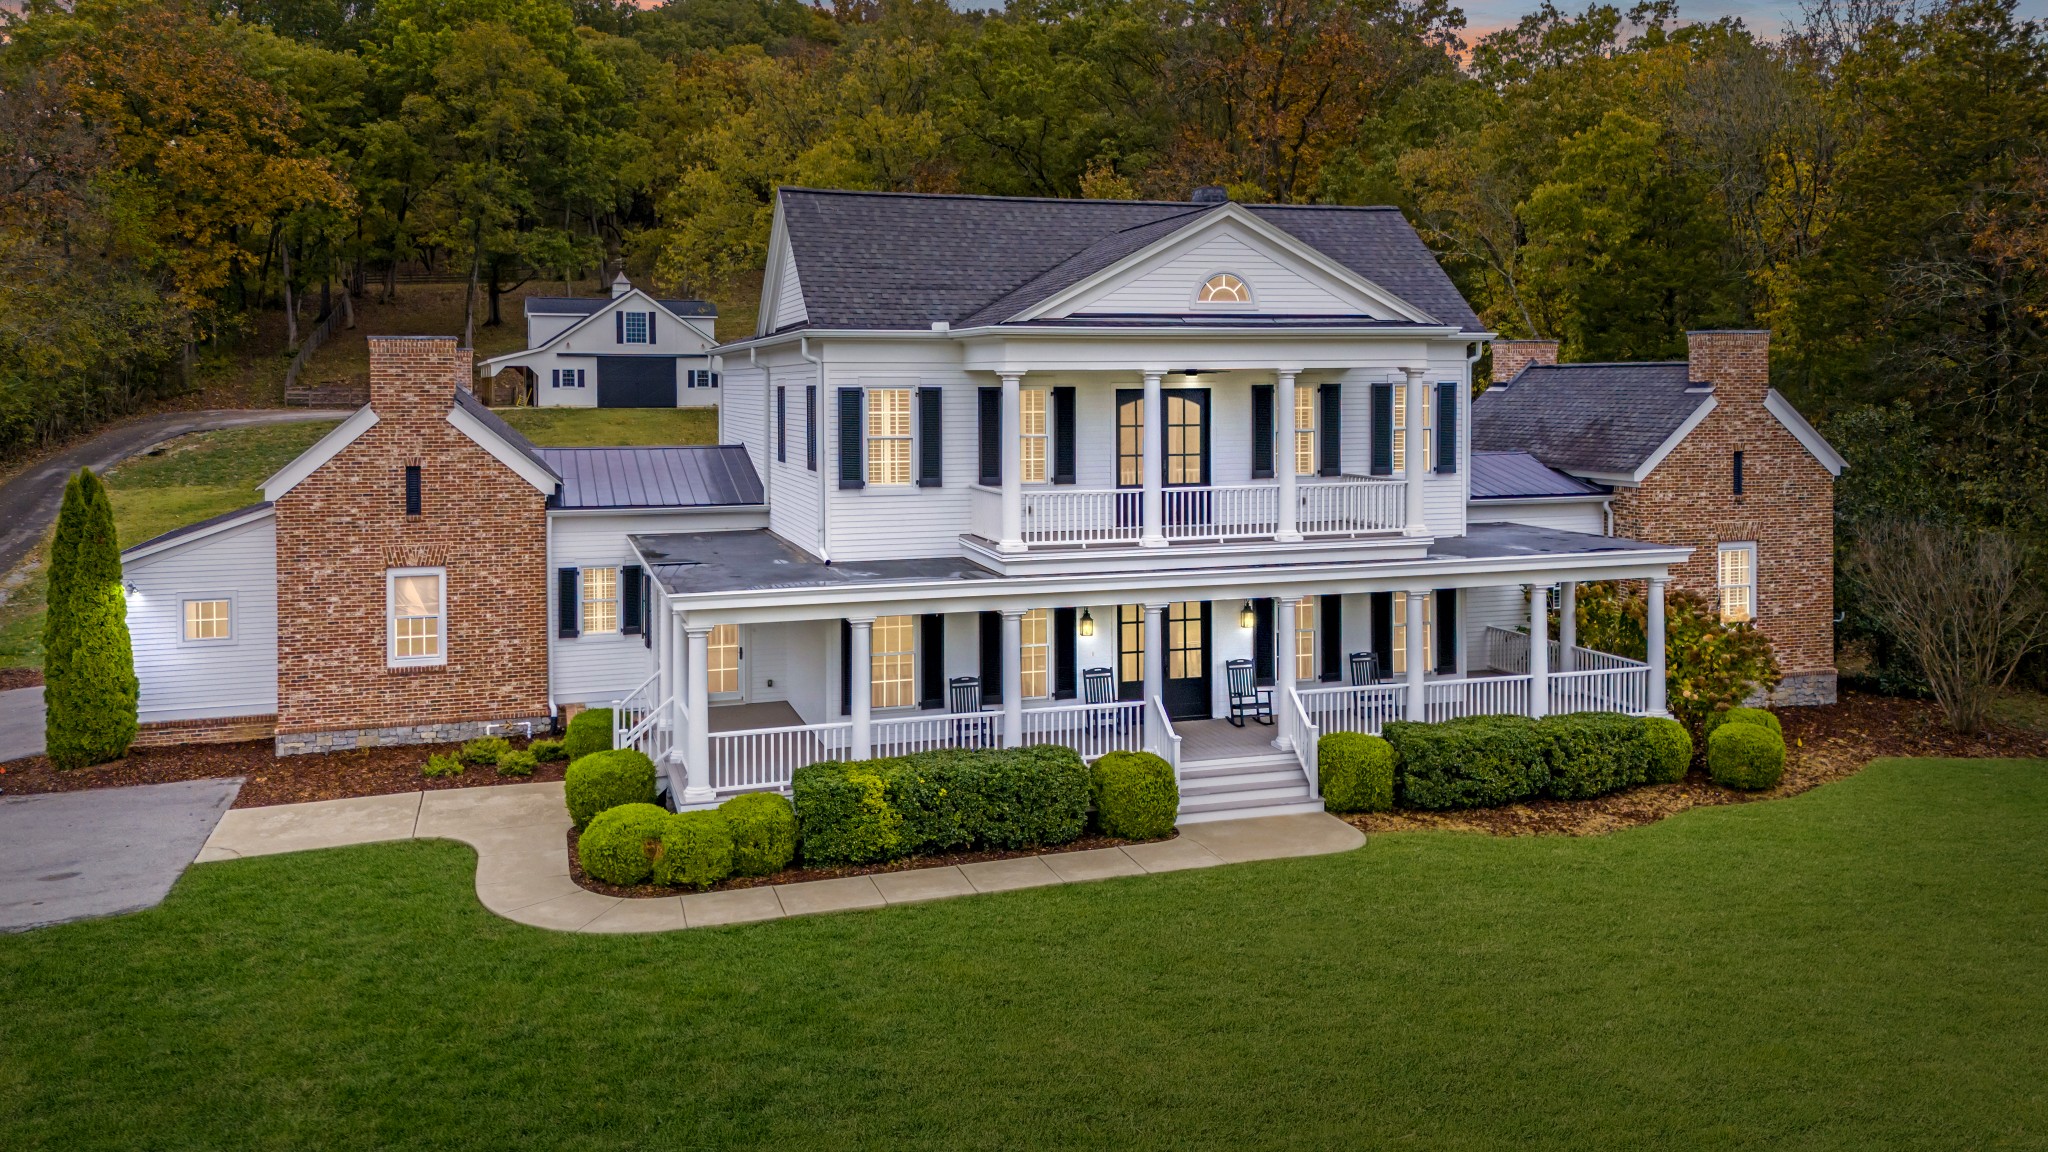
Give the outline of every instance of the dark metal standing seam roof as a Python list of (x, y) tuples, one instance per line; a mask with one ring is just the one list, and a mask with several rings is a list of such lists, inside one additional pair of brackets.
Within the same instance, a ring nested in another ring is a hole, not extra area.
[[(592, 315), (612, 303), (614, 297), (527, 297), (523, 305), (524, 315)], [(708, 301), (683, 299), (661, 299), (656, 302), (677, 317), (713, 317), (717, 315), (715, 305)]]
[(1687, 363), (1679, 362), (1530, 365), (1507, 384), (1491, 388), (1472, 403), (1473, 451), (1525, 451), (1551, 466), (1577, 473), (1631, 475), (1712, 396), (1707, 390), (1692, 391)]
[(760, 505), (764, 499), (764, 489), (743, 445), (716, 446), (579, 448), (540, 448), (540, 455), (561, 478), (559, 509), (584, 509), (673, 507), (680, 508)]
[[(933, 321), (988, 323), (999, 312), (1004, 320), (1217, 208), (1187, 203), (1079, 200), (860, 192), (783, 188), (780, 193), (787, 238), (795, 257), (809, 327), (825, 329), (928, 329)], [(1484, 328), (1410, 225), (1396, 208), (1246, 206), (1251, 212), (1436, 318), (1469, 332)]]
[(1526, 499), (1605, 495), (1608, 489), (1547, 466), (1530, 453), (1476, 451), (1471, 454), (1471, 498), (1475, 500)]

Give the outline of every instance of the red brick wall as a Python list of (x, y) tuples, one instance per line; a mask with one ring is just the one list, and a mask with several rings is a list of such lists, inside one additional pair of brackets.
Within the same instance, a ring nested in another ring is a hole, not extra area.
[(1559, 342), (1555, 340), (1496, 340), (1492, 346), (1492, 380), (1497, 383), (1507, 383), (1529, 363), (1553, 365), (1558, 362)]
[[(1673, 571), (1673, 584), (1718, 600), (1717, 548), (1720, 543), (1754, 541), (1757, 547), (1757, 627), (1771, 639), (1793, 700), (1803, 685), (1825, 681), (1824, 696), (1833, 696), (1833, 477), (1763, 406), (1768, 380), (1768, 332), (1702, 332), (1689, 334), (1692, 380), (1712, 382), (1717, 407), (1637, 488), (1618, 491), (1614, 504), (1616, 535), (1694, 548), (1692, 560)], [(1745, 493), (1739, 497), (1732, 492), (1732, 453), (1744, 451)]]
[[(543, 495), (447, 422), (454, 390), (471, 376), (471, 354), (450, 338), (371, 337), (370, 403), (380, 421), (276, 502), (279, 597), (279, 734), (390, 728), (536, 717), (547, 714), (545, 508)], [(386, 571), (392, 567), (444, 566), (447, 570), (446, 665), (396, 670), (387, 666)], [(405, 515), (404, 468), (422, 466), (422, 515)]]

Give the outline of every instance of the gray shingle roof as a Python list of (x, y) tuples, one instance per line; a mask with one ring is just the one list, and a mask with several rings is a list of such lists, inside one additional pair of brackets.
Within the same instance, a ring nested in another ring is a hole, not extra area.
[(1631, 475), (1712, 396), (1707, 391), (1690, 391), (1688, 364), (1679, 362), (1530, 365), (1505, 385), (1495, 385), (1472, 403), (1473, 451), (1525, 451), (1555, 468), (1582, 474)]
[(746, 506), (763, 503), (763, 486), (743, 445), (717, 446), (578, 448), (544, 448), (537, 451), (561, 479), (559, 509)]
[(812, 588), (907, 582), (949, 583), (965, 580), (999, 580), (998, 574), (961, 557), (822, 562), (766, 529), (635, 535), (629, 538), (649, 565), (662, 588), (674, 594), (711, 593), (750, 590)]
[(1605, 494), (1608, 489), (1549, 467), (1528, 452), (1475, 451), (1471, 455), (1471, 498), (1475, 500), (1547, 498), (1598, 495)]
[[(525, 315), (565, 315), (586, 316), (594, 314), (612, 302), (612, 297), (527, 297), (522, 308)], [(656, 302), (678, 317), (712, 317), (717, 315), (715, 305), (708, 301), (688, 299), (661, 299)]]
[[(1180, 203), (904, 194), (782, 188), (780, 194), (787, 237), (795, 256), (809, 327), (825, 329), (925, 329), (941, 319), (955, 326), (1007, 318), (1211, 212), (1215, 206)], [(1404, 217), (1394, 208), (1246, 206), (1250, 211), (1444, 323), (1479, 332), (1480, 322)]]
[(454, 394), (457, 405), (482, 422), (506, 443), (559, 477), (534, 444), (485, 405), (466, 389), (456, 388)]

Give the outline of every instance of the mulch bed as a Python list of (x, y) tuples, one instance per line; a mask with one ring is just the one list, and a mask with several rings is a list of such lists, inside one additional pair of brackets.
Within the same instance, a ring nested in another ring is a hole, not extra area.
[(459, 776), (428, 778), (419, 771), (431, 754), (458, 750), (459, 744), (411, 745), (278, 758), (269, 740), (234, 743), (135, 749), (126, 758), (98, 766), (59, 773), (41, 756), (0, 764), (0, 792), (14, 796), (239, 776), (245, 779), (232, 807), (239, 808), (428, 790), (562, 780), (566, 764), (559, 762), (538, 765), (532, 777), (500, 777), (489, 767), (471, 768)]
[[(1118, 847), (1139, 842), (1102, 836), (1088, 836), (1057, 846), (1001, 851), (983, 851), (924, 856), (879, 864), (791, 869), (764, 877), (733, 877), (711, 886), (707, 891), (719, 891), (963, 865), (971, 863)], [(583, 870), (576, 850), (578, 832), (572, 828), (567, 834), (567, 852), (571, 876), (577, 885), (598, 894), (629, 898), (655, 898), (682, 895), (696, 890), (656, 885), (621, 886), (608, 884), (588, 876)], [(1161, 840), (1178, 838), (1178, 830)]]
[(1403, 811), (1349, 815), (1342, 818), (1369, 833), (1431, 829), (1475, 831), (1498, 835), (1596, 835), (1655, 822), (1694, 807), (1752, 802), (1787, 797), (1855, 774), (1872, 760), (1884, 757), (2048, 757), (2048, 732), (1993, 726), (1974, 737), (1960, 737), (1948, 729), (1934, 703), (1844, 691), (1837, 705), (1779, 709), (1788, 748), (1785, 776), (1774, 790), (1749, 793), (1722, 788), (1697, 768), (1681, 783), (1646, 786), (1586, 801), (1540, 800), (1497, 808), (1452, 812)]
[(0, 691), (42, 686), (44, 682), (42, 670), (25, 668), (0, 668)]

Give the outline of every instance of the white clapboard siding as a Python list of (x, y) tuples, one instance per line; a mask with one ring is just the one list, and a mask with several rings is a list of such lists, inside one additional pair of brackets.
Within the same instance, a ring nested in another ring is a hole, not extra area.
[[(814, 370), (779, 367), (774, 368), (762, 441), (770, 501), (770, 526), (779, 537), (814, 553), (820, 551), (819, 527), (820, 523), (821, 479), (829, 477), (832, 419), (832, 397), (821, 392), (818, 403), (819, 472), (806, 468), (806, 388), (817, 380)], [(786, 396), (787, 427), (786, 462), (776, 459), (773, 389), (783, 390)]]
[[(935, 557), (959, 553), (959, 536), (970, 529), (970, 490), (978, 475), (977, 386), (961, 377), (932, 374), (879, 376), (850, 368), (842, 372), (835, 368), (821, 411), (827, 498), (830, 502), (831, 553), (834, 560)], [(837, 390), (842, 387), (881, 388), (914, 388), (938, 386), (943, 390), (944, 426), (942, 484), (935, 488), (915, 486), (916, 438), (912, 442), (912, 484), (903, 486), (869, 485), (861, 489), (838, 488)]]
[(764, 330), (773, 332), (808, 319), (793, 249), (785, 243), (783, 247), (778, 275), (776, 297), (771, 316)]
[[(535, 324), (553, 317), (536, 317), (529, 321), (529, 345), (548, 340), (573, 326), (575, 330), (550, 347), (513, 361), (536, 372), (538, 403), (543, 406), (594, 407), (598, 401), (597, 356), (629, 356), (652, 355), (676, 357), (678, 407), (704, 407), (719, 404), (722, 388), (687, 388), (685, 372), (713, 368), (708, 352), (715, 344), (715, 317), (678, 317), (645, 296), (635, 295), (610, 301), (586, 323), (582, 317), (563, 318), (570, 321), (539, 337)], [(621, 308), (652, 313), (655, 317), (653, 343), (626, 345), (618, 342), (615, 314)], [(581, 368), (585, 374), (584, 388), (554, 388), (555, 370)]]
[[(125, 565), (124, 576), (137, 590), (128, 597), (128, 619), (136, 673), (140, 684), (139, 719), (144, 722), (274, 714), (277, 707), (277, 590), (274, 519), (267, 514), (258, 520), (144, 557)], [(223, 598), (232, 600), (231, 638), (223, 642), (185, 642), (183, 622), (185, 600)]]
[(1252, 288), (1253, 304), (1236, 310), (1262, 314), (1305, 315), (1347, 315), (1372, 314), (1363, 304), (1294, 266), (1292, 257), (1277, 257), (1265, 239), (1254, 237), (1232, 224), (1215, 229), (1195, 243), (1135, 269), (1073, 307), (1069, 314), (1178, 314), (1198, 311), (1195, 301), (1201, 284), (1217, 273), (1233, 273)]
[(1473, 502), (1467, 516), (1472, 522), (1511, 523), (1604, 536), (1606, 529), (1606, 515), (1601, 503), (1596, 501), (1571, 502), (1517, 501), (1488, 500)]
[(769, 406), (772, 402), (765, 393), (768, 373), (758, 368), (747, 367), (743, 366), (724, 372), (720, 390), (718, 439), (721, 444), (741, 444), (746, 447), (757, 474), (765, 478), (769, 447)]

